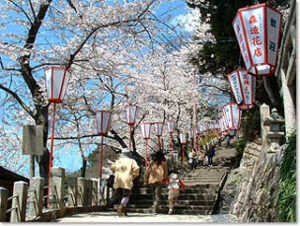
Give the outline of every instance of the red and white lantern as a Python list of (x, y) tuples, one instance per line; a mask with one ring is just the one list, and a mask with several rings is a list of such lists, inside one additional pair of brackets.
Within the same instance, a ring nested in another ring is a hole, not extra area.
[(150, 139), (151, 125), (151, 123), (149, 122), (144, 122), (146, 123), (141, 123), (141, 127), (142, 135), (144, 139)]
[(173, 152), (173, 135), (172, 135), (175, 131), (175, 122), (171, 120), (167, 122), (168, 130), (168, 131), (170, 135), (170, 155), (172, 158)]
[(97, 130), (98, 131), (96, 132), (102, 136), (108, 135), (107, 134), (110, 127), (111, 119), (111, 111), (99, 110), (100, 111), (96, 111)]
[(45, 72), (46, 85), (47, 91), (48, 101), (52, 103), (62, 103), (64, 98), (64, 97), (70, 77), (70, 73), (68, 69), (65, 67), (56, 66), (46, 67)]
[(158, 149), (161, 150), (161, 138), (163, 131), (163, 122), (158, 122), (154, 123), (155, 132), (157, 137), (158, 137)]
[(130, 104), (125, 107), (127, 107), (126, 111), (127, 121), (128, 125), (133, 126), (135, 124), (135, 120), (137, 115), (138, 110), (138, 106), (134, 104), (131, 104), (130, 102)]
[(246, 67), (249, 72), (250, 73), (258, 77), (269, 76), (275, 73), (278, 52), (281, 23), (281, 13), (265, 3), (239, 9), (232, 23)]
[(223, 108), (223, 113), (225, 120), (226, 122), (227, 120), (227, 125), (228, 125), (227, 129), (232, 130), (237, 130), (240, 128), (241, 114), (241, 110), (239, 109), (237, 104), (233, 104), (232, 103), (225, 105)]
[(181, 144), (186, 144), (187, 142), (186, 134), (185, 133), (181, 133), (180, 136), (180, 140)]
[(254, 103), (255, 99), (256, 80), (255, 76), (249, 74), (246, 69), (240, 68), (236, 70), (235, 70), (227, 75), (228, 80), (229, 82), (237, 104), (238, 104), (240, 109), (245, 110), (251, 109), (251, 108), (255, 107)]
[(168, 132), (170, 133), (174, 133), (175, 131), (175, 122), (173, 121), (168, 121), (167, 124), (168, 128)]
[(100, 111), (96, 111), (97, 133), (101, 135), (101, 150), (100, 154), (99, 175), (100, 179), (102, 179), (103, 158), (104, 154), (103, 140), (103, 136), (104, 136), (107, 134), (110, 127), (111, 120), (111, 116), (112, 112), (111, 111), (99, 110)]
[(186, 134), (185, 133), (181, 133), (180, 135), (181, 149), (181, 162), (185, 161), (184, 160), (184, 147), (187, 142)]
[(154, 124), (154, 125), (156, 136), (162, 136), (163, 130), (163, 122), (157, 122), (155, 123)]
[(194, 138), (194, 132), (192, 128), (190, 128), (190, 130), (188, 132), (189, 138), (192, 139)]
[(145, 159), (145, 165), (147, 168), (148, 162), (148, 139), (150, 139), (151, 125), (151, 123), (147, 122), (143, 123), (142, 122), (141, 127), (142, 135), (143, 137), (146, 141)]

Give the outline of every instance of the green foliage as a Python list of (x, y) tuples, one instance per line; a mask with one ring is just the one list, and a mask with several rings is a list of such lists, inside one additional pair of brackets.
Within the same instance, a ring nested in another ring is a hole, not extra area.
[(213, 132), (215, 131), (208, 133), (205, 137), (200, 139), (199, 144), (201, 146), (205, 145), (206, 144), (216, 137), (218, 137), (218, 136), (217, 132)]
[(238, 158), (242, 158), (243, 152), (245, 147), (248, 142), (250, 142), (254, 141), (257, 136), (259, 135), (260, 129), (260, 124), (259, 109), (257, 106), (256, 108), (251, 110), (245, 111), (243, 113), (243, 117), (241, 123), (241, 128), (243, 136), (240, 137), (237, 141), (236, 146), (236, 150), (238, 154)]
[[(191, 62), (198, 66), (200, 74), (203, 73), (210, 72), (214, 75), (220, 73), (228, 73), (240, 65), (243, 66), (243, 60), (241, 59), (239, 47), (235, 35), (232, 24), (232, 22), (239, 8), (249, 6), (254, 4), (254, 0), (202, 0), (200, 4), (199, 1), (194, 1), (198, 3), (193, 5), (192, 1), (187, 1), (189, 6), (195, 8), (199, 8), (201, 13), (201, 21), (205, 21), (209, 24), (211, 28), (210, 32), (214, 35), (216, 42), (214, 43), (211, 42), (205, 43), (203, 49), (199, 52), (197, 57), (191, 60)], [(259, 3), (266, 2), (275, 7), (281, 6), (285, 8), (289, 7), (290, 0), (260, 0)], [(195, 41), (200, 38), (194, 37)], [(214, 57), (211, 57), (213, 53)]]
[(282, 222), (296, 222), (296, 165), (296, 131), (289, 137), (288, 146), (283, 157), (281, 166), (280, 171), (280, 191), (278, 203), (278, 220)]
[(238, 157), (238, 158), (242, 158), (243, 152), (245, 147), (247, 143), (247, 139), (243, 136), (242, 138), (238, 139), (236, 145), (236, 149)]

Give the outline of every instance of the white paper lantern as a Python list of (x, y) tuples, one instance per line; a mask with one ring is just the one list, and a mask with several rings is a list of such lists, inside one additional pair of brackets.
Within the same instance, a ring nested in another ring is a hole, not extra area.
[(168, 128), (168, 132), (170, 133), (174, 133), (175, 131), (175, 122), (173, 121), (169, 121), (167, 122)]
[(111, 120), (111, 116), (112, 112), (110, 111), (98, 110), (100, 111), (96, 111), (97, 130), (97, 133), (103, 136), (107, 134), (110, 127)]
[(156, 136), (162, 136), (163, 130), (163, 122), (157, 122), (155, 123), (154, 124), (155, 132)]
[(238, 107), (238, 106), (239, 105), (230, 103), (230, 104), (225, 105), (223, 108), (223, 113), (225, 121), (227, 121), (227, 129), (234, 129), (238, 130), (240, 128), (241, 114), (242, 113)]
[(138, 110), (138, 106), (134, 104), (131, 104), (131, 103), (125, 107), (128, 109), (126, 109), (127, 123), (132, 126), (133, 125), (135, 124), (135, 120), (137, 115)]
[(239, 9), (233, 21), (233, 26), (239, 45), (241, 53), (247, 69), (253, 75), (261, 77), (271, 75), (275, 73), (278, 52), (281, 23), (281, 13), (277, 10), (264, 3)]
[(45, 69), (45, 73), (46, 85), (47, 91), (48, 101), (52, 103), (62, 103), (67, 87), (70, 78), (70, 74), (69, 70), (65, 67), (56, 66), (52, 66)]
[(251, 109), (251, 108), (255, 107), (254, 103), (255, 99), (256, 79), (254, 76), (249, 74), (246, 69), (240, 68), (236, 70), (235, 70), (227, 75), (228, 80), (237, 103), (238, 104), (240, 109), (245, 110)]
[(149, 122), (144, 122), (146, 123), (141, 123), (141, 127), (142, 135), (144, 139), (150, 139), (151, 123)]
[(180, 136), (180, 140), (181, 144), (186, 144), (187, 140), (186, 135), (185, 133), (181, 133)]

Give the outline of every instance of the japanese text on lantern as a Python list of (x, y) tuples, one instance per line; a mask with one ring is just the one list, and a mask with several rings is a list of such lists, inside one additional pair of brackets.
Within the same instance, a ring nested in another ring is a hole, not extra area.
[(244, 94), (244, 101), (247, 102), (248, 102), (251, 97), (250, 94), (250, 79), (248, 74), (244, 74), (243, 76), (243, 80)]
[(237, 24), (237, 32), (240, 45), (240, 47), (244, 57), (244, 59), (247, 63), (249, 62), (249, 58), (247, 52), (246, 45), (245, 41), (243, 37), (241, 28), (239, 24)]
[(235, 94), (236, 100), (238, 104), (242, 102), (242, 98), (240, 90), (240, 84), (239, 86), (238, 75), (236, 74), (234, 74), (230, 76), (232, 86), (234, 94)]
[(249, 18), (250, 32), (251, 37), (250, 38), (250, 42), (251, 44), (254, 48), (254, 52), (253, 57), (261, 57), (263, 53), (262, 52), (262, 47), (261, 49), (262, 43), (260, 36), (259, 37), (260, 31), (258, 26), (258, 20), (256, 16), (255, 15), (251, 15)]

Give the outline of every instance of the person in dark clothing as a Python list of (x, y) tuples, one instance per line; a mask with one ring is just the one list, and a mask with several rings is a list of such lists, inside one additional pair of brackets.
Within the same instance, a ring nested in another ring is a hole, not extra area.
[(208, 165), (211, 166), (213, 165), (213, 158), (215, 154), (215, 150), (213, 145), (211, 144), (210, 143), (210, 147), (208, 151)]

